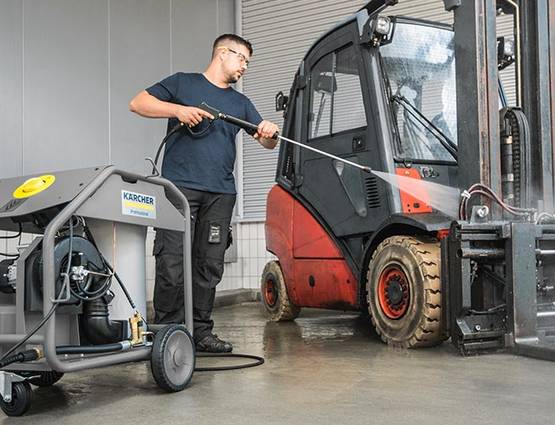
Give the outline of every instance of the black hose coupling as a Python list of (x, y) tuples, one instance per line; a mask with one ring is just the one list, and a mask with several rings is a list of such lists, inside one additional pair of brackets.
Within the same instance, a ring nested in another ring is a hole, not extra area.
[(0, 362), (0, 369), (10, 364), (18, 362), (28, 362), (37, 360), (43, 357), (42, 349), (37, 347), (32, 349), (20, 352), (16, 354), (7, 357)]

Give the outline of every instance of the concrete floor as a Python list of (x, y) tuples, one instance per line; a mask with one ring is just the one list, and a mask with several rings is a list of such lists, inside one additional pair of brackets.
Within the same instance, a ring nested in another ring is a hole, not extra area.
[(215, 315), (218, 333), (235, 344), (235, 351), (265, 356), (266, 364), (257, 368), (234, 371), (196, 373), (190, 386), (181, 393), (166, 394), (159, 390), (151, 377), (149, 364), (141, 363), (101, 369), (67, 375), (54, 387), (36, 389), (32, 408), (24, 418), (2, 418), (2, 424), (192, 424), (389, 424), (464, 425), (511, 424), (526, 425), (555, 423), (555, 405), (553, 397), (555, 364), (506, 354), (496, 354), (462, 358), (448, 343), (436, 348), (410, 351), (390, 349), (369, 332), (363, 320), (354, 315), (327, 311), (305, 310), (295, 322), (278, 324), (266, 322), (257, 303), (218, 308)]

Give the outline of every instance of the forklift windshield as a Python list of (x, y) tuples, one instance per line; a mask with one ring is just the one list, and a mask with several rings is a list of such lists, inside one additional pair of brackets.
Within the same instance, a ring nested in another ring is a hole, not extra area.
[(395, 126), (397, 130), (396, 156), (403, 160), (426, 161), (430, 160), (456, 162), (457, 136), (456, 109), (455, 67), (453, 33), (449, 29), (436, 26), (430, 26), (420, 22), (405, 21), (401, 19), (396, 22), (391, 43), (384, 45), (380, 48), (383, 69)]

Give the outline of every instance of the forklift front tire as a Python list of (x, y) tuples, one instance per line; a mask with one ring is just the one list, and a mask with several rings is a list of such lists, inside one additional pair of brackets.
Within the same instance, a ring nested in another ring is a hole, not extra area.
[(376, 248), (369, 265), (367, 276), (367, 294), (368, 306), (373, 325), (383, 341), (391, 345), (409, 348), (432, 346), (441, 343), (445, 338), (440, 321), (441, 314), (440, 249), (437, 240), (423, 236), (394, 236), (386, 239)]
[(264, 309), (269, 319), (275, 322), (293, 320), (299, 315), (300, 309), (291, 302), (288, 295), (284, 277), (278, 261), (269, 261), (266, 265), (263, 271), (261, 279), (261, 296)]

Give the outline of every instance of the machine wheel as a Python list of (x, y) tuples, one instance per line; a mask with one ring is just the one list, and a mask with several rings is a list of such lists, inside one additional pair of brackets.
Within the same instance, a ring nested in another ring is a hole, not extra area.
[(8, 403), (0, 398), (0, 407), (7, 416), (21, 416), (27, 412), (30, 407), (32, 399), (32, 390), (30, 384), (25, 381), (20, 382), (12, 382), (12, 400)]
[(440, 322), (441, 316), (440, 251), (438, 240), (417, 236), (395, 236), (386, 239), (378, 246), (371, 259), (367, 275), (367, 297), (372, 323), (383, 341), (391, 345), (413, 348), (437, 345), (445, 339)]
[(288, 296), (285, 281), (278, 261), (269, 261), (266, 265), (263, 271), (261, 279), (261, 296), (263, 305), (268, 316), (271, 321), (283, 321), (292, 320), (296, 318), (300, 312), (300, 308), (291, 303)]
[(53, 385), (57, 382), (62, 378), (64, 374), (60, 372), (54, 371), (39, 372), (40, 376), (29, 378), (28, 381), (32, 384), (39, 387), (48, 387)]
[(192, 337), (184, 325), (172, 324), (164, 328), (157, 333), (154, 340), (151, 358), (151, 369), (154, 378), (159, 387), (169, 392), (175, 392), (183, 390), (189, 383), (192, 377), (194, 371), (196, 358), (195, 345)]

